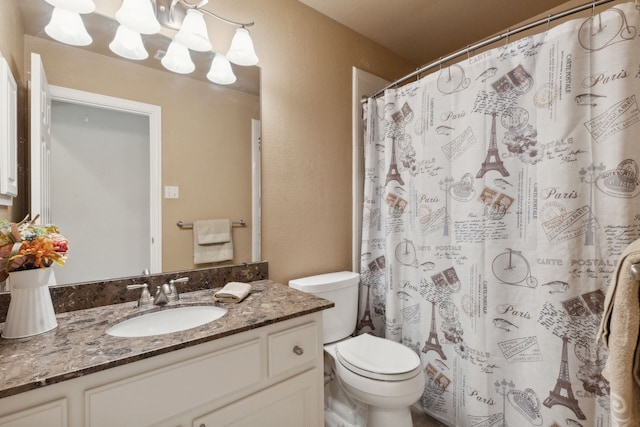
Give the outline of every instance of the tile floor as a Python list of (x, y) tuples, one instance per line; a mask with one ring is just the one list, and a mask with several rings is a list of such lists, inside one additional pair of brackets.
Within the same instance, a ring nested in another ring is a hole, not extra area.
[(411, 410), (412, 414), (413, 426), (416, 427), (447, 427), (446, 424), (434, 419), (427, 415), (412, 408)]

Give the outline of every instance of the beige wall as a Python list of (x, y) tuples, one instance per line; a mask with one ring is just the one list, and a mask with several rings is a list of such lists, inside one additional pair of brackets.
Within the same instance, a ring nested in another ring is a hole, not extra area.
[[(0, 0), (0, 53), (7, 61), (14, 77), (19, 86), (18, 89), (18, 102), (21, 107), (18, 112), (18, 136), (19, 140), (24, 139), (26, 130), (25, 125), (26, 114), (24, 101), (26, 94), (25, 87), (21, 81), (24, 74), (23, 47), (23, 40), (22, 38), (23, 30), (16, 5), (16, 3), (4, 0)], [(20, 169), (18, 173), (19, 196), (13, 200), (13, 206), (0, 206), (0, 219), (9, 219), (13, 221), (20, 220), (19, 216), (26, 210), (26, 188), (27, 188), (24, 169)], [(18, 157), (23, 158), (25, 154), (24, 144), (19, 144), (18, 149)]]
[(210, 4), (217, 10), (222, 3), (229, 11), (226, 16), (235, 16), (230, 9), (232, 4), (243, 11), (240, 17), (256, 20), (256, 24), (251, 31), (262, 69), (263, 167), (263, 259), (269, 262), (270, 278), (285, 283), (296, 277), (351, 268), (351, 111), (352, 67), (355, 66), (390, 80), (413, 70), (415, 66), (378, 45), (295, 0), (227, 0)]
[[(179, 186), (180, 199), (162, 199), (163, 259), (163, 271), (193, 268), (192, 231), (179, 229), (175, 224), (179, 220), (190, 222), (199, 219), (218, 218), (251, 219), (251, 119), (260, 119), (260, 104), (257, 96), (156, 70), (38, 38), (25, 36), (25, 51), (40, 53), (50, 84), (162, 106), (162, 185)], [(251, 262), (251, 228), (234, 228), (234, 262)], [(30, 55), (25, 55), (26, 69), (30, 69)], [(112, 215), (126, 215), (123, 211)]]

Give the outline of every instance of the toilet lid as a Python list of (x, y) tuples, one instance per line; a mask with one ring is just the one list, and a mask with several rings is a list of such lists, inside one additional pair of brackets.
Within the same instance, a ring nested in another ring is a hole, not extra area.
[(421, 369), (419, 357), (410, 349), (398, 343), (368, 334), (363, 334), (336, 344), (336, 353), (338, 361), (348, 369), (357, 374), (368, 378), (391, 381), (397, 381), (411, 378), (418, 374)]

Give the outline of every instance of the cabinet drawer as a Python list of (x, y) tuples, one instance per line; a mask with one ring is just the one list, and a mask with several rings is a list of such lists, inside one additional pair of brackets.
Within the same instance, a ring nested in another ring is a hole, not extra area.
[(269, 376), (272, 377), (289, 370), (299, 367), (315, 360), (319, 357), (318, 340), (318, 328), (317, 323), (313, 322), (280, 332), (269, 335), (268, 339), (269, 359)]
[(85, 396), (87, 415), (86, 426), (96, 427), (133, 426), (146, 426), (174, 416), (177, 412), (187, 410), (215, 400), (259, 382), (262, 378), (261, 347), (261, 339), (254, 340), (168, 367), (86, 391)]
[(322, 403), (321, 389), (319, 384), (321, 377), (317, 369), (312, 369), (229, 405), (193, 420), (192, 427), (219, 427), (223, 426), (246, 427), (318, 427), (323, 425), (322, 412), (319, 407)]
[(68, 425), (67, 418), (67, 399), (63, 398), (58, 400), (37, 406), (5, 416), (0, 418), (0, 426), (7, 427), (25, 427), (38, 426), (65, 427)]

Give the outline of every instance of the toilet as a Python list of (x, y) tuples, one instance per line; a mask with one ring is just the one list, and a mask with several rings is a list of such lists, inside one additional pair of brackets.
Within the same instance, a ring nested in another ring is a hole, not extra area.
[(323, 339), (325, 352), (333, 361), (337, 378), (347, 396), (366, 406), (366, 427), (412, 427), (410, 408), (422, 395), (425, 385), (425, 379), (419, 356), (409, 348), (393, 341), (367, 334), (351, 337), (355, 329), (357, 318), (359, 273), (343, 271), (295, 279), (289, 282), (290, 287), (334, 302), (336, 307), (323, 311)]

